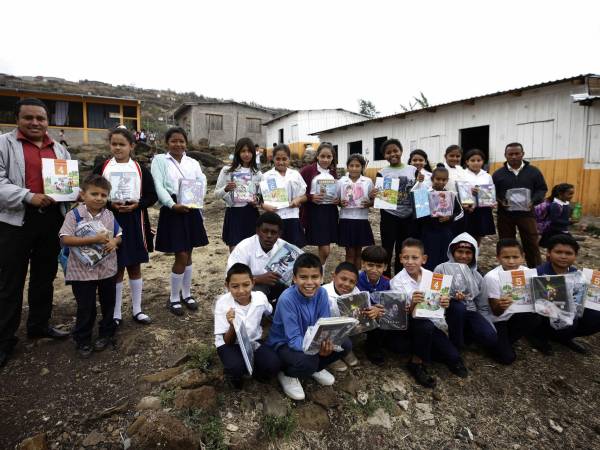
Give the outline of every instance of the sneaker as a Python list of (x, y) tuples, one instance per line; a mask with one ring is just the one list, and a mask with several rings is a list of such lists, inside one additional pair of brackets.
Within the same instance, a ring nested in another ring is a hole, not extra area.
[(358, 365), (359, 362), (357, 358), (353, 352), (352, 351), (346, 355), (343, 359), (343, 360), (348, 366), (353, 367), (357, 365)]
[(320, 385), (325, 386), (329, 386), (333, 385), (335, 381), (335, 377), (329, 372), (327, 370), (323, 369), (322, 371), (316, 372), (312, 374), (312, 378), (320, 384)]
[(587, 355), (590, 353), (589, 352), (588, 348), (581, 343), (572, 339), (564, 342), (563, 344), (570, 349), (575, 352), (583, 355)]
[(93, 348), (91, 345), (87, 344), (82, 344), (77, 346), (77, 352), (80, 358), (82, 359), (86, 359), (90, 358), (91, 354), (92, 354)]
[(287, 396), (293, 400), (305, 400), (305, 394), (301, 384), (298, 378), (286, 376), (283, 372), (279, 372), (277, 377), (281, 385), (284, 392)]
[(343, 372), (347, 371), (348, 367), (342, 360), (338, 360), (329, 365), (329, 368), (337, 372)]
[(452, 373), (461, 378), (466, 378), (468, 375), (468, 371), (463, 362), (462, 361), (458, 361), (457, 363), (451, 364), (448, 365), (448, 368)]
[(417, 382), (423, 386), (428, 388), (432, 388), (436, 385), (436, 381), (434, 377), (428, 372), (427, 367), (423, 364), (421, 364), (410, 362), (407, 364), (407, 368), (413, 376)]

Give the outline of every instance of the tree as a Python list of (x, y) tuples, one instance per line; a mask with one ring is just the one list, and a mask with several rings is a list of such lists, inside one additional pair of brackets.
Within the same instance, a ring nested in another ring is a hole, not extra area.
[(379, 113), (376, 109), (375, 105), (370, 101), (368, 100), (363, 99), (359, 99), (358, 101), (359, 105), (359, 113), (367, 116), (371, 118), (372, 118), (378, 115)]
[(409, 102), (408, 107), (402, 104), (399, 106), (401, 107), (403, 111), (407, 112), (408, 111), (412, 111), (416, 109), (422, 109), (427, 108), (430, 106), (428, 100), (421, 91), (419, 97), (413, 97), (414, 101), (415, 102)]

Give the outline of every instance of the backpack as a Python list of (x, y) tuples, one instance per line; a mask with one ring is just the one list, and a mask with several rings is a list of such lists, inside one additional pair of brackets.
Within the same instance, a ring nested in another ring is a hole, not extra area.
[(549, 216), (550, 211), (550, 207), (553, 202), (547, 199), (534, 207), (534, 211), (538, 233), (541, 235), (548, 229), (551, 223)]

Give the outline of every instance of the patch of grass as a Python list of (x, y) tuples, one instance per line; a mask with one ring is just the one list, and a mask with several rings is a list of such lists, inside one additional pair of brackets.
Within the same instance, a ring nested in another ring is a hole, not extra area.
[(173, 407), (174, 401), (177, 393), (175, 388), (171, 388), (173, 389), (163, 389), (159, 392), (159, 396), (161, 403), (162, 407), (165, 408)]
[(290, 436), (297, 426), (296, 417), (291, 413), (289, 413), (282, 417), (278, 417), (270, 415), (263, 416), (262, 427), (262, 434), (269, 439), (281, 438), (286, 439)]
[(378, 392), (376, 393), (370, 393), (367, 401), (364, 405), (348, 396), (348, 400), (347, 405), (350, 412), (355, 415), (371, 416), (377, 409), (381, 408), (390, 414), (393, 414), (394, 410), (397, 408), (396, 403), (392, 397), (382, 392)]
[(212, 415), (200, 409), (191, 409), (184, 412), (182, 418), (186, 425), (195, 430), (199, 433), (203, 444), (203, 449), (210, 450), (226, 450), (227, 448), (224, 442), (224, 438), (223, 425), (220, 416), (216, 415)]
[(214, 364), (217, 356), (216, 349), (213, 345), (208, 345), (200, 343), (196, 343), (188, 346), (186, 350), (190, 358), (186, 365), (187, 368), (192, 369), (199, 369), (205, 372), (209, 371)]

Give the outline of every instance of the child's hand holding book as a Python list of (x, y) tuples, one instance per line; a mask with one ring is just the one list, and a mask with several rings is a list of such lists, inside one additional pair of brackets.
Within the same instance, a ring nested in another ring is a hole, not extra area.
[(321, 344), (319, 354), (320, 356), (325, 357), (329, 356), (333, 351), (334, 350), (334, 346), (331, 340), (329, 339), (325, 339)]
[(445, 295), (440, 297), (440, 306), (445, 309), (449, 307), (450, 301), (449, 297)]
[(383, 305), (377, 304), (375, 305), (370, 306), (372, 307), (367, 308), (362, 311), (362, 315), (366, 317), (371, 320), (376, 320), (383, 316), (385, 312)]
[(97, 234), (94, 238), (93, 244), (107, 245), (110, 241), (110, 237), (108, 231), (104, 231), (97, 233)]
[(412, 296), (410, 304), (407, 304), (407, 311), (412, 313), (414, 309), (418, 304), (423, 302), (425, 297), (423, 292), (419, 291), (415, 291)]
[(226, 315), (226, 319), (230, 325), (234, 326), (233, 325), (235, 318), (235, 310), (232, 308), (231, 308), (227, 311)]
[(117, 249), (120, 242), (120, 238), (116, 238), (110, 239), (104, 246), (104, 253), (107, 254), (112, 252), (116, 250)]
[(503, 296), (498, 299), (490, 299), (490, 305), (495, 315), (500, 316), (513, 302), (512, 298), (508, 296)]

